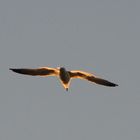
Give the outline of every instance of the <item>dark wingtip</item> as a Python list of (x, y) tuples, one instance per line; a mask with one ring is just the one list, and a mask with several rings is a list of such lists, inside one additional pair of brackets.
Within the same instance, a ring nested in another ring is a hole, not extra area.
[(13, 70), (11, 71), (19, 73), (21, 71), (18, 69), (9, 68), (9, 70)]
[(117, 84), (115, 84), (115, 86), (120, 86)]
[(12, 70), (13, 71), (17, 69), (9, 68), (9, 70)]
[(15, 69), (12, 68), (10, 68), (8, 69), (13, 71)]
[(118, 86), (118, 84), (111, 83), (109, 86), (114, 87)]

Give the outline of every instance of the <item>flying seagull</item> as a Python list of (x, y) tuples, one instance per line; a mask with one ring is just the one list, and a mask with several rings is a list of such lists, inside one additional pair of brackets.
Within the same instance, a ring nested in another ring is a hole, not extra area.
[(71, 79), (76, 78), (78, 78), (90, 81), (90, 82), (94, 82), (94, 83), (106, 86), (113, 87), (118, 86), (117, 84), (113, 83), (98, 77), (90, 73), (85, 72), (77, 70), (69, 71), (67, 71), (64, 67), (54, 68), (45, 67), (41, 67), (34, 69), (24, 68), (20, 68), (16, 69), (12, 68), (9, 69), (17, 73), (22, 74), (34, 76), (45, 76), (43, 77), (52, 76), (57, 76), (60, 80), (63, 86), (66, 90), (67, 92), (70, 84)]

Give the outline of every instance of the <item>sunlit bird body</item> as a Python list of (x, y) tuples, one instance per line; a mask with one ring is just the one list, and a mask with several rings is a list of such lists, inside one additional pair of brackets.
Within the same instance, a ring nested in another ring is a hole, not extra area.
[(57, 76), (60, 80), (64, 88), (68, 91), (68, 90), (70, 83), (71, 79), (76, 78), (78, 78), (90, 81), (90, 82), (94, 82), (94, 83), (106, 86), (113, 87), (118, 86), (117, 84), (113, 83), (98, 77), (92, 74), (85, 72), (77, 70), (73, 71), (68, 71), (63, 67), (57, 68), (42, 67), (35, 69), (22, 68), (16, 69), (11, 68), (9, 69), (17, 73), (22, 74), (36, 76), (46, 76), (44, 77), (51, 76)]

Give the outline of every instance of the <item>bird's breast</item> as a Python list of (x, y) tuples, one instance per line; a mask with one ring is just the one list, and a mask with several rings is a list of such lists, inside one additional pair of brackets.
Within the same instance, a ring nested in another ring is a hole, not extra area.
[(59, 75), (61, 80), (64, 82), (62, 83), (68, 83), (70, 79), (70, 76), (68, 72), (66, 71), (61, 71)]

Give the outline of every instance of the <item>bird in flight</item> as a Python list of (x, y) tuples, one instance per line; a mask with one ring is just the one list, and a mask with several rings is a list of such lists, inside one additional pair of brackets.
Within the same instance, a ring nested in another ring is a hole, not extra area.
[(60, 80), (62, 84), (66, 91), (68, 91), (71, 79), (78, 78), (90, 81), (91, 82), (93, 82), (97, 84), (106, 86), (113, 87), (118, 86), (117, 84), (110, 82), (104, 79), (98, 77), (90, 73), (85, 72), (77, 70), (67, 71), (64, 67), (54, 68), (44, 67), (40, 67), (35, 69), (23, 68), (14, 69), (16, 68), (11, 68), (9, 69), (17, 73), (22, 74), (34, 76), (41, 76), (45, 77), (50, 76), (57, 76)]

